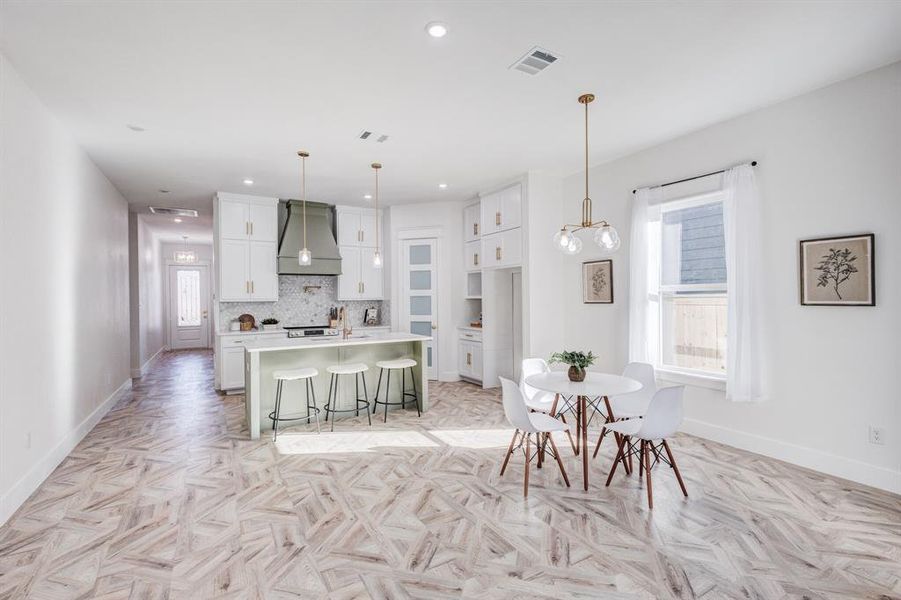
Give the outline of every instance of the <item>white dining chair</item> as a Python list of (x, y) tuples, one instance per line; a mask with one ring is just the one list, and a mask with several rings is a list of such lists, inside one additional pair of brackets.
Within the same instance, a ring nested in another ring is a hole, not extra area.
[[(547, 443), (551, 445), (550, 453), (554, 456), (567, 487), (570, 483), (559, 452), (550, 433), (569, 430), (567, 425), (545, 413), (529, 411), (520, 388), (511, 380), (501, 377), (504, 410), (507, 420), (516, 429), (507, 451), (499, 474), (503, 476), (511, 456), (515, 450), (522, 448), (525, 459), (523, 497), (528, 497), (530, 463), (536, 458), (538, 469), (543, 465), (542, 448)], [(533, 434), (535, 439), (534, 453), (532, 449), (532, 438)]]
[[(641, 418), (645, 413), (650, 402), (657, 390), (655, 372), (652, 364), (638, 362), (628, 363), (623, 372), (623, 376), (633, 379), (642, 384), (642, 388), (635, 392), (609, 397), (611, 415), (607, 415), (609, 423), (623, 419)], [(599, 437), (593, 454), (593, 458), (597, 457), (601, 444), (607, 433), (607, 429), (603, 428)]]
[[(555, 394), (537, 389), (527, 384), (526, 379), (533, 375), (552, 372), (547, 362), (541, 358), (528, 358), (522, 360), (521, 364), (519, 385), (527, 406), (531, 411), (548, 414), (553, 417), (562, 420), (566, 425), (566, 419), (562, 411), (566, 407), (570, 406), (567, 398), (559, 397)], [(572, 448), (575, 452), (575, 443), (567, 426), (566, 432)]]
[[(606, 428), (619, 434), (620, 438), (618, 450), (605, 485), (609, 486), (618, 465), (627, 456), (638, 455), (640, 468), (639, 475), (645, 473), (649, 509), (653, 507), (653, 497), (651, 475), (651, 468), (659, 461), (663, 461), (673, 469), (683, 494), (687, 497), (687, 491), (667, 439), (676, 433), (683, 419), (683, 398), (684, 386), (673, 386), (657, 390), (650, 402), (643, 419), (627, 419), (608, 424)], [(637, 451), (635, 441), (640, 442)]]

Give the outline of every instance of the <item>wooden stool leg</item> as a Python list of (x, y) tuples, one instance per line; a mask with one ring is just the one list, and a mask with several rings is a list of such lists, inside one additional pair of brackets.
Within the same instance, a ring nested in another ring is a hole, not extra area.
[(642, 441), (642, 453), (645, 464), (645, 470), (647, 482), (647, 487), (648, 503), (649, 509), (653, 509), (653, 500), (652, 483), (650, 459), (647, 442)]
[(688, 497), (687, 491), (685, 486), (681, 475), (673, 454), (666, 440), (662, 440), (662, 443), (667, 454), (672, 467), (676, 475), (680, 487), (683, 492), (684, 496)]
[(570, 487), (570, 483), (566, 472), (563, 464), (561, 458), (560, 454), (553, 440), (552, 434), (547, 434), (547, 438), (550, 444), (555, 457), (567, 487)]
[(513, 451), (514, 445), (520, 432), (517, 428), (514, 433), (509, 446), (502, 465), (500, 472), (500, 476), (504, 476), (503, 475)]

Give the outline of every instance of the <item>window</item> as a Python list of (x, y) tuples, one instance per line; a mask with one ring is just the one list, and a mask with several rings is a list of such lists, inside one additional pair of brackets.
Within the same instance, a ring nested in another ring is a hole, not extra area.
[(661, 204), (656, 208), (660, 211), (650, 222), (649, 243), (652, 287), (659, 291), (649, 297), (657, 326), (659, 346), (656, 362), (661, 369), (710, 376), (725, 376), (727, 297), (722, 197), (719, 192)]
[(196, 270), (177, 270), (177, 327), (196, 327), (201, 325), (200, 292), (200, 273)]

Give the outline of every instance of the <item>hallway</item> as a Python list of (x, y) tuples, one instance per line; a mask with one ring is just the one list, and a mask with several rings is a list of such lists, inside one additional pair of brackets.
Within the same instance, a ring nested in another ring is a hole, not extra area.
[[(200, 350), (165, 353), (0, 531), (0, 599), (117, 598), (545, 598), (786, 597), (883, 598), (901, 596), (901, 511), (894, 496), (686, 435), (674, 442), (691, 497), (684, 502), (672, 475), (661, 468), (654, 481), (655, 510), (648, 512), (638, 478), (617, 477), (609, 489), (602, 486), (611, 458), (605, 454), (592, 463), (592, 490), (565, 489), (556, 469), (534, 470), (529, 501), (522, 501), (522, 461), (518, 455), (502, 480), (497, 473), (510, 434), (497, 395), (463, 383), (435, 383), (432, 410), (417, 419), (415, 411), (391, 414), (387, 425), (376, 419), (370, 434), (363, 417), (339, 423), (336, 434), (308, 435), (306, 425), (284, 432), (277, 447), (268, 435), (256, 443), (245, 437), (242, 396), (222, 396), (213, 391), (211, 354)], [(566, 465), (572, 477), (578, 472), (577, 459), (567, 451)]]

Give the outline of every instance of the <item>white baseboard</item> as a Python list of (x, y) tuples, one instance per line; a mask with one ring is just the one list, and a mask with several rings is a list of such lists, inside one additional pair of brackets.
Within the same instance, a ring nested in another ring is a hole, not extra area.
[(87, 417), (73, 429), (53, 448), (42, 458), (21, 478), (13, 485), (8, 493), (0, 498), (0, 525), (3, 525), (69, 454), (93, 427), (101, 420), (120, 398), (122, 394), (131, 389), (132, 385), (131, 379), (127, 379)]
[(443, 382), (453, 382), (460, 381), (460, 377), (458, 371), (444, 371), (439, 373), (438, 377), (438, 381)]
[(824, 452), (814, 449), (693, 419), (686, 418), (681, 429), (683, 432), (737, 448), (777, 459), (806, 468), (866, 485), (897, 494), (901, 494), (901, 472)]
[(147, 372), (152, 363), (165, 351), (169, 349), (165, 345), (158, 350), (138, 369), (131, 369), (131, 378), (139, 378), (144, 376)]

